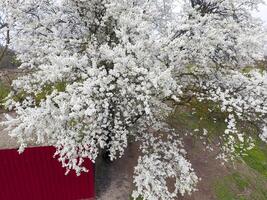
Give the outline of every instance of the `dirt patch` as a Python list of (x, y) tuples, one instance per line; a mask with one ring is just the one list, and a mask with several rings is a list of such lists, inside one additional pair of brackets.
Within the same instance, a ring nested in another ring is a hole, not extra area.
[(205, 149), (205, 148), (201, 142), (195, 142), (192, 138), (188, 139), (190, 138), (184, 140), (185, 144), (185, 147), (188, 153), (188, 158), (192, 164), (193, 167), (197, 175), (201, 179), (197, 186), (197, 191), (190, 195), (191, 196), (187, 195), (186, 196), (177, 198), (177, 199), (182, 200), (215, 200), (216, 198), (215, 194), (214, 193), (214, 181), (221, 177), (223, 177), (229, 174), (229, 168), (226, 166), (222, 165), (220, 161), (216, 159), (216, 155), (217, 151), (215, 150), (211, 152), (203, 149)]
[(130, 196), (133, 189), (133, 174), (134, 166), (136, 166), (139, 154), (138, 149), (138, 145), (139, 144), (135, 143), (130, 144), (125, 152), (125, 154), (122, 158), (115, 161), (109, 164), (100, 157), (97, 161), (95, 167), (95, 173), (96, 195), (96, 199), (101, 200), (129, 200)]
[[(136, 165), (139, 154), (137, 150), (138, 146), (137, 144), (131, 144), (127, 150), (123, 158), (118, 160), (113, 163), (107, 163), (100, 159), (97, 161), (96, 168), (96, 189), (97, 199), (102, 200), (129, 200), (133, 187), (132, 179), (134, 166)], [(201, 179), (197, 186), (198, 191), (194, 192), (191, 196), (187, 195), (183, 197), (179, 197), (176, 199), (183, 200), (215, 200), (216, 198), (213, 190), (214, 186), (214, 181), (219, 178), (228, 175), (229, 171), (227, 167), (222, 165), (219, 161), (215, 159), (216, 155), (216, 152), (203, 151), (204, 147), (200, 142), (194, 142), (193, 139), (185, 139), (185, 145), (188, 152), (188, 157), (192, 164), (197, 174)]]
[(11, 69), (1, 69), (0, 67), (0, 80), (4, 82), (6, 84), (11, 85), (13, 80), (19, 76), (20, 76), (26, 73), (26, 71), (25, 70), (17, 69), (18, 68)]
[[(11, 138), (8, 134), (4, 129), (4, 127), (0, 125), (0, 149), (10, 149), (17, 148), (19, 146), (14, 138)], [(4, 119), (4, 115), (2, 114), (0, 114), (0, 121), (1, 123)]]

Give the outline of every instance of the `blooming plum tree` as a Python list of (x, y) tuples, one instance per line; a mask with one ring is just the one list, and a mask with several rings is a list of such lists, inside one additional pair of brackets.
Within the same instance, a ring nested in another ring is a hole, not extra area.
[[(53, 0), (8, 0), (1, 3), (6, 12), (6, 17), (12, 38), (11, 45), (17, 52), (22, 68), (30, 72), (14, 81), (12, 85), (13, 89), (6, 102), (6, 107), (15, 110), (16, 118), (8, 116), (4, 123), (12, 136), (17, 138), (21, 145), (20, 152), (24, 150), (28, 142), (33, 140), (39, 143), (47, 142), (56, 147), (59, 160), (67, 170), (75, 170), (79, 174), (86, 170), (83, 166), (84, 159), (89, 158), (94, 162), (103, 149), (110, 160), (122, 157), (131, 137), (139, 141), (142, 154), (135, 169), (134, 182), (137, 188), (133, 193), (134, 198), (141, 196), (146, 200), (165, 199), (173, 199), (179, 194), (191, 193), (195, 190), (198, 179), (186, 155), (183, 144), (184, 132), (178, 133), (170, 128), (165, 120), (169, 113), (174, 109), (170, 102), (177, 106), (190, 105), (193, 101), (214, 103), (210, 112), (220, 111), (225, 116), (226, 128), (224, 133), (219, 136), (221, 149), (219, 157), (224, 160), (234, 159), (237, 146), (242, 152), (253, 147), (253, 137), (240, 128), (239, 123), (250, 123), (260, 128), (258, 135), (266, 142), (267, 86), (267, 72), (253, 67), (256, 61), (262, 58), (265, 38), (262, 23), (250, 14), (262, 2), (258, 0), (129, 0)], [(169, 192), (167, 185), (167, 178), (172, 178), (175, 183), (175, 191)], [(205, 128), (201, 137), (208, 135)], [(250, 70), (243, 70), (250, 66)]]

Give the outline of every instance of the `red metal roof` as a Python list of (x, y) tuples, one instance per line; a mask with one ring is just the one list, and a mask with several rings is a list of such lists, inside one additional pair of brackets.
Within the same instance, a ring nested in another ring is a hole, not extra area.
[(94, 197), (94, 171), (92, 162), (86, 159), (86, 166), (89, 171), (88, 173), (84, 173), (78, 177), (76, 175), (73, 171), (66, 175), (65, 174), (65, 169), (61, 167), (61, 164), (53, 156), (55, 149), (52, 147), (36, 147), (27, 149), (20, 156), (16, 150), (0, 150), (0, 200), (72, 200), (89, 199)]

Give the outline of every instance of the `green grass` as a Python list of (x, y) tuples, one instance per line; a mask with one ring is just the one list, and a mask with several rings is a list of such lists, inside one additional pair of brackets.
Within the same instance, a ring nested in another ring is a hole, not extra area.
[(215, 189), (214, 187), (216, 193), (216, 197), (220, 200), (236, 200), (235, 198), (235, 194), (231, 191), (230, 186), (226, 185), (226, 183), (224, 182), (218, 182), (217, 184), (216, 182)]
[[(256, 140), (256, 145), (254, 149), (246, 152), (247, 156), (242, 156), (243, 162), (241, 165), (247, 170), (243, 171), (237, 171), (229, 167), (229, 175), (222, 177), (215, 181), (213, 190), (217, 200), (267, 200), (267, 145), (259, 140)], [(221, 113), (216, 110), (216, 105), (206, 102), (194, 102), (193, 105), (189, 105), (185, 107), (178, 107), (175, 112), (172, 113), (168, 120), (170, 125), (174, 128), (185, 129), (191, 131), (199, 129), (201, 133), (203, 128), (208, 129), (208, 137), (212, 140), (219, 136), (224, 132), (226, 125), (224, 121), (225, 117), (225, 113)], [(251, 126), (241, 123), (240, 127), (242, 131), (246, 132), (250, 135), (257, 135), (257, 131)], [(208, 109), (212, 109), (216, 112), (209, 112)], [(216, 123), (214, 123), (214, 119), (216, 119)], [(237, 152), (238, 154), (238, 147)]]
[(47, 95), (49, 95), (54, 91), (52, 90), (56, 90), (60, 92), (66, 91), (65, 90), (67, 83), (65, 82), (59, 82), (54, 85), (48, 85), (44, 87), (42, 91), (35, 96), (35, 99), (38, 106), (42, 100), (45, 99)]
[(248, 166), (262, 175), (267, 179), (267, 145), (262, 143), (263, 142), (258, 141), (256, 144), (255, 148), (247, 152), (248, 156), (244, 156), (243, 159)]
[(30, 94), (24, 91), (20, 91), (19, 93), (12, 97), (14, 101), (18, 102), (22, 102), (27, 96), (31, 96), (35, 99), (36, 103), (36, 105), (39, 105), (41, 102), (43, 100), (55, 90), (61, 92), (65, 91), (67, 84), (66, 82), (59, 82), (52, 85), (47, 85), (42, 88), (41, 92), (40, 92), (36, 94)]
[(235, 185), (239, 188), (238, 189), (243, 191), (244, 190), (249, 186), (249, 179), (245, 178), (237, 172), (234, 172), (231, 176), (232, 182), (236, 184)]
[[(47, 95), (51, 94), (53, 90), (56, 90), (60, 92), (65, 91), (65, 90), (67, 83), (63, 82), (57, 82), (59, 83), (55, 83), (55, 85), (49, 85), (45, 86), (41, 92), (35, 95), (32, 95), (35, 99), (37, 105), (39, 105), (42, 100), (46, 98)], [(4, 84), (0, 79), (0, 108), (4, 109), (2, 104), (4, 103), (5, 99), (8, 95), (9, 94), (11, 89), (9, 88), (11, 87), (6, 84)], [(27, 92), (23, 91), (21, 91), (14, 96), (12, 97), (14, 101), (18, 102), (22, 102), (27, 96), (31, 96), (31, 94), (27, 94)]]
[(262, 72), (266, 71), (266, 62), (259, 62), (258, 61), (257, 66), (247, 66), (242, 69), (242, 72), (245, 74), (247, 74), (254, 70), (259, 70), (260, 73), (264, 73)]
[(214, 190), (216, 194), (217, 200), (267, 200), (267, 145), (257, 139), (255, 148), (247, 152), (248, 155), (243, 157), (244, 162), (243, 165), (247, 170), (243, 171), (234, 171), (232, 174), (221, 179), (216, 181)]
[(246, 189), (250, 187), (250, 180), (239, 173), (237, 172), (235, 172), (230, 175), (219, 180), (215, 183), (214, 191), (218, 200), (247, 200), (247, 198), (245, 195), (245, 193)]
[(10, 91), (10, 88), (4, 84), (4, 83), (0, 81), (0, 108), (4, 107), (2, 105), (3, 102), (4, 104), (5, 99), (8, 95)]
[(217, 199), (215, 200), (266, 200), (267, 198), (267, 190), (266, 192), (267, 181), (260, 175), (250, 174), (250, 172), (246, 172), (249, 174), (247, 174), (243, 172), (233, 172), (232, 174), (225, 177), (221, 179), (216, 181), (214, 185), (214, 189)]
[[(225, 117), (226, 117), (224, 113), (219, 112), (217, 109), (216, 104), (209, 102), (201, 102), (193, 101), (189, 106), (183, 107), (177, 107), (175, 111), (170, 116), (168, 120), (170, 125), (174, 127), (175, 128), (177, 127), (182, 128), (188, 130), (192, 132), (197, 129), (202, 133), (204, 128), (208, 131), (208, 139), (212, 139), (216, 138), (223, 133), (226, 128)], [(215, 112), (209, 112), (209, 110), (213, 110)], [(197, 134), (197, 132), (194, 133)]]

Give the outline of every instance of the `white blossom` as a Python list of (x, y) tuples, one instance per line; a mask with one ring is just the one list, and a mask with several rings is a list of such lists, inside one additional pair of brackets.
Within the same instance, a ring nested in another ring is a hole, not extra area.
[[(176, 105), (189, 105), (192, 99), (201, 102), (212, 102), (225, 117), (226, 129), (220, 137), (222, 153), (218, 156), (224, 159), (233, 158), (237, 147), (246, 150), (253, 146), (253, 139), (238, 127), (239, 123), (252, 123), (264, 128), (260, 138), (266, 141), (267, 87), (267, 72), (255, 69), (255, 61), (262, 58), (266, 32), (262, 26), (262, 22), (251, 15), (251, 11), (260, 6), (261, 0), (252, 1), (244, 0), (223, 0), (219, 2), (215, 0), (156, 0), (152, 1), (138, 0), (92, 0), (88, 1), (66, 0), (55, 1), (43, 0), (6, 0), (1, 2), (12, 40), (10, 45), (17, 53), (21, 66), (27, 73), (13, 82), (11, 92), (5, 105), (16, 112), (16, 118), (8, 118), (4, 123), (11, 136), (16, 137), (21, 146), (20, 151), (27, 147), (27, 143), (33, 140), (39, 143), (45, 142), (56, 147), (56, 155), (67, 171), (74, 169), (78, 174), (86, 170), (83, 165), (84, 158), (89, 158), (94, 162), (103, 149), (109, 151), (109, 158), (113, 160), (123, 155), (131, 137), (141, 143), (142, 154), (135, 169), (134, 181), (136, 185), (133, 197), (142, 196), (147, 200), (164, 199), (175, 199), (178, 193), (184, 194), (193, 192), (199, 180), (196, 175), (183, 147), (182, 140), (185, 135), (198, 136), (201, 129), (196, 129), (189, 134), (183, 132), (176, 136), (165, 130), (166, 117), (174, 108), (165, 102), (174, 101)], [(175, 189), (171, 193), (167, 187), (167, 181), (170, 177), (174, 181)], [(202, 137), (208, 137), (209, 130), (204, 127)], [(246, 66), (251, 66), (251, 70), (245, 72)], [(165, 136), (159, 137), (160, 133), (165, 132)], [(151, 133), (150, 129), (159, 130)]]

